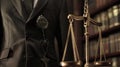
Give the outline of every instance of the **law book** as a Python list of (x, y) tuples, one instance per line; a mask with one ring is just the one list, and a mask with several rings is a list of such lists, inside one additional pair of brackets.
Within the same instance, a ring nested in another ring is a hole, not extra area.
[(117, 42), (118, 46), (118, 52), (120, 52), (120, 33), (118, 33), (118, 40), (117, 38), (118, 42), (117, 40), (118, 44)]
[[(101, 15), (99, 14), (97, 14), (94, 18), (98, 23), (102, 23), (101, 19)], [(98, 33), (98, 26), (94, 26), (95, 33)]]
[(118, 9), (118, 5), (115, 5), (112, 7), (113, 11), (113, 21), (115, 21), (111, 24), (114, 26), (116, 26), (120, 24), (118, 18), (119, 20), (118, 16), (119, 12)]
[(89, 23), (88, 30), (89, 36), (95, 34), (95, 26), (93, 24)]
[(89, 4), (90, 9), (95, 9), (96, 7), (96, 0), (89, 0), (88, 4)]
[(111, 35), (109, 36), (110, 40), (110, 54), (115, 52), (115, 46), (114, 41), (115, 43), (114, 39), (115, 41), (114, 36), (115, 35)]
[(118, 6), (118, 21), (120, 25), (120, 3)]
[(109, 48), (110, 48), (109, 42), (109, 38), (107, 37), (105, 38), (103, 38), (103, 45), (105, 54), (108, 54), (110, 50)]
[(107, 11), (105, 11), (101, 13), (101, 19), (102, 27), (102, 31), (103, 31), (109, 28), (108, 18), (108, 14)]
[(110, 8), (108, 10), (108, 16), (109, 24), (109, 28), (113, 27), (113, 21), (114, 23), (113, 14), (113, 10), (114, 9)]
[[(99, 47), (97, 50), (98, 44), (96, 40), (92, 40), (94, 41), (90, 41), (89, 44), (89, 51), (90, 57), (95, 57), (96, 55), (98, 56), (99, 55), (98, 51), (99, 53)], [(96, 53), (97, 51), (97, 54)]]

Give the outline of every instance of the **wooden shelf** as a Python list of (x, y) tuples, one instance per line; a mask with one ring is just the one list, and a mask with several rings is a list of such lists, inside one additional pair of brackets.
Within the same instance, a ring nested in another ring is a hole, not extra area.
[(120, 2), (120, 0), (111, 0), (109, 1), (105, 4), (104, 4), (99, 7), (95, 7), (93, 6), (89, 8), (94, 10), (89, 10), (91, 15), (92, 16), (96, 15), (96, 14), (101, 12), (116, 4), (119, 4)]
[[(111, 34), (113, 34), (117, 32), (120, 32), (120, 25), (116, 26), (115, 26), (111, 28), (107, 29), (103, 31), (102, 32), (102, 37), (106, 37), (110, 35)], [(89, 37), (90, 40), (97, 39), (99, 34), (100, 33), (96, 33), (90, 36)]]
[[(102, 32), (102, 37), (106, 37), (110, 35), (115, 33), (120, 32), (120, 25), (116, 26), (115, 26), (111, 28), (107, 29), (103, 31)], [(96, 39), (98, 39), (99, 33), (96, 33), (91, 35), (90, 34), (89, 39), (90, 41)], [(85, 40), (85, 36), (83, 36), (83, 43)]]

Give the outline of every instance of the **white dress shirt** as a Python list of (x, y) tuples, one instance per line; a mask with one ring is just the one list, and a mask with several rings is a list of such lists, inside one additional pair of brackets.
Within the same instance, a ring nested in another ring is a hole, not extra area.
[(35, 7), (38, 1), (39, 0), (34, 0), (34, 6), (32, 7)]

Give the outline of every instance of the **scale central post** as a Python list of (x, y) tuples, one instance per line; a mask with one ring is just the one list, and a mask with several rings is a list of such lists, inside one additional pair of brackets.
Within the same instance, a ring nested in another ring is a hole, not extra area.
[(86, 58), (84, 59), (86, 59), (86, 63), (85, 63), (84, 67), (90, 67), (89, 58), (89, 51), (88, 53), (89, 49), (88, 46), (89, 48), (89, 37), (88, 28), (89, 24), (90, 20), (89, 22), (90, 19), (88, 18), (90, 18), (88, 6), (88, 0), (85, 0), (84, 3), (84, 12), (83, 16), (85, 19), (84, 18), (84, 22), (85, 34), (84, 32), (85, 38), (85, 54)]
[(88, 28), (89, 24), (88, 26), (88, 22), (85, 18), (84, 22), (85, 34), (84, 32), (85, 38), (85, 50), (86, 62), (84, 67), (89, 67), (89, 51), (88, 53), (89, 49), (88, 47), (89, 47), (88, 43), (89, 45), (89, 37)]

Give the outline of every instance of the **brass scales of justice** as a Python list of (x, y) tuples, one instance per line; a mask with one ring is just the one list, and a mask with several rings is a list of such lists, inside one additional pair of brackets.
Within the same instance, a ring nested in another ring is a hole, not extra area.
[[(100, 28), (101, 25), (102, 27), (102, 23), (99, 23), (95, 21), (95, 20), (90, 17), (88, 6), (88, 0), (85, 0), (84, 3), (84, 11), (83, 16), (78, 16), (71, 14), (69, 14), (67, 18), (68, 18), (69, 22), (69, 26), (68, 30), (67, 37), (64, 50), (62, 61), (60, 63), (61, 66), (64, 67), (81, 67), (82, 63), (81, 59), (80, 61), (77, 45), (75, 39), (73, 27), (73, 24), (74, 20), (81, 21), (82, 19), (84, 23), (85, 33), (84, 31), (85, 39), (85, 57), (86, 55), (85, 60), (86, 61), (84, 67), (89, 67), (98, 66), (96, 67), (100, 66), (98, 67), (105, 66), (112, 66), (112, 63), (107, 61), (106, 60), (105, 54), (103, 49), (102, 40), (102, 36)], [(94, 25), (98, 26), (99, 36), (99, 43), (101, 43), (97, 46), (100, 46), (100, 59), (101, 60), (97, 61), (95, 60), (93, 64), (91, 65), (89, 62), (89, 48), (88, 50), (89, 44), (89, 36), (88, 27), (90, 23)], [(65, 61), (65, 58), (68, 45), (68, 42), (70, 34), (71, 34), (72, 43), (72, 47), (73, 51), (74, 61)], [(102, 51), (104, 54), (103, 53), (104, 56), (104, 60), (101, 59), (102, 57)]]

